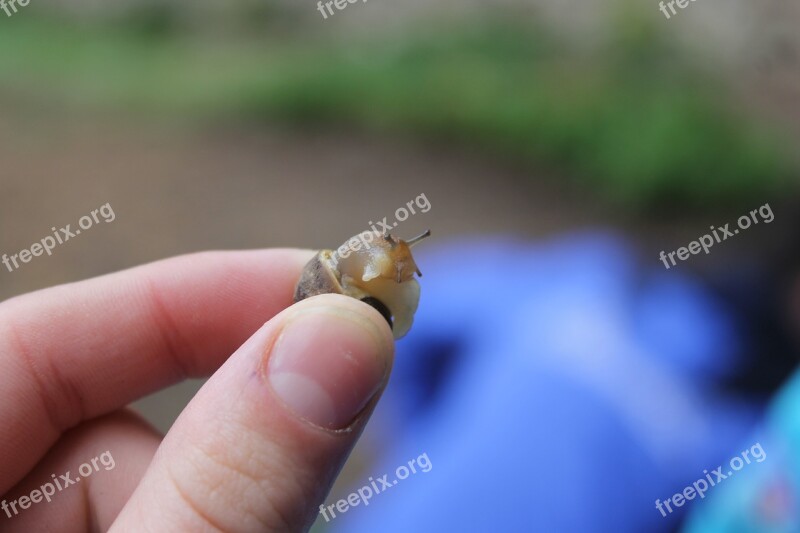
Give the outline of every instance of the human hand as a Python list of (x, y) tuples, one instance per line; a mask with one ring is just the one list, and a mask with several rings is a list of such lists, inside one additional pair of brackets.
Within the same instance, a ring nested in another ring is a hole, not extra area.
[[(4, 494), (0, 531), (299, 531), (309, 529), (325, 496), (365, 425), (387, 381), (394, 355), (392, 333), (380, 313), (357, 300), (339, 295), (321, 295), (291, 306), (294, 286), (311, 252), (294, 249), (239, 252), (209, 252), (174, 258), (106, 276), (23, 295), (0, 303), (0, 494)], [(183, 379), (212, 375), (163, 438), (125, 407), (130, 402)], [(108, 451), (102, 464), (83, 477), (78, 468)], [(61, 479), (64, 486), (44, 501), (41, 486)], [(39, 491), (38, 502), (24, 501)], [(69, 471), (73, 484), (59, 477)]]

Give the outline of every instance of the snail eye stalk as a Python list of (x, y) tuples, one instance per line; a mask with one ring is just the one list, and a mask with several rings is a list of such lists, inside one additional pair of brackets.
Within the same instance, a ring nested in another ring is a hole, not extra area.
[(431, 234), (430, 228), (423, 233), (407, 241), (406, 241), (409, 247), (412, 247), (419, 242), (432, 235)]

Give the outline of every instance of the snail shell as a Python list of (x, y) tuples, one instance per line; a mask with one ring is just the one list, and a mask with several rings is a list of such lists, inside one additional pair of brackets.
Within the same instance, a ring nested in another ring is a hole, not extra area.
[(382, 234), (374, 231), (365, 231), (351, 238), (337, 250), (321, 250), (306, 265), (295, 289), (294, 302), (320, 294), (335, 293), (354, 297), (376, 308), (384, 317), (392, 328), (395, 340), (401, 338), (410, 330), (419, 301), (420, 287), (413, 274), (421, 275), (411, 253), (411, 246), (430, 235), (430, 230), (408, 241), (401, 240), (387, 233)]

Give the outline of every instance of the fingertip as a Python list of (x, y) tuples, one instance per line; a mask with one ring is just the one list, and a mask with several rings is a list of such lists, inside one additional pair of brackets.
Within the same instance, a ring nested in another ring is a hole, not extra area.
[(271, 388), (285, 406), (296, 416), (316, 426), (331, 430), (348, 429), (386, 384), (393, 361), (394, 347), (389, 329), (381, 316), (369, 307), (352, 298), (336, 295), (322, 295), (298, 303), (288, 314), (274, 343), (264, 356), (265, 376)]
[(393, 355), (395, 346), (393, 334), (391, 328), (380, 312), (370, 305), (352, 297), (339, 294), (320, 294), (295, 303), (288, 311), (287, 320), (302, 313), (317, 312), (325, 312), (336, 315), (344, 319), (355, 321), (361, 324), (379, 342), (383, 349)]

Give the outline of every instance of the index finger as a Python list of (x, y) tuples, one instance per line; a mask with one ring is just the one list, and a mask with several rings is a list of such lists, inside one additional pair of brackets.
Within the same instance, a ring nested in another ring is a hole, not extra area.
[(38, 461), (66, 429), (86, 420), (117, 409), (136, 399), (185, 378), (211, 375), (241, 343), (265, 322), (292, 303), (293, 288), (311, 251), (289, 249), (233, 252), (206, 252), (169, 259), (93, 279), (55, 287), (14, 298), (0, 304), (0, 425), (0, 494), (6, 492)]

